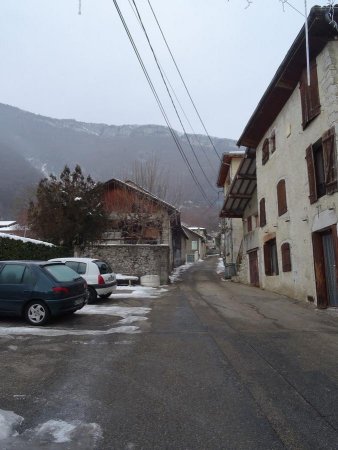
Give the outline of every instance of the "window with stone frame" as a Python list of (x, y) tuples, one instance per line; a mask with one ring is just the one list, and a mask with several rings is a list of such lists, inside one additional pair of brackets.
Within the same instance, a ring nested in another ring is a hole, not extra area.
[(268, 276), (274, 276), (279, 275), (277, 249), (276, 240), (275, 238), (269, 240), (265, 243), (263, 248), (264, 252), (264, 258), (265, 274)]
[(335, 128), (333, 127), (325, 132), (322, 137), (314, 144), (309, 146), (306, 150), (306, 159), (308, 172), (309, 190), (309, 199), (311, 204), (315, 203), (321, 197), (332, 194), (338, 190), (337, 167)]
[(262, 165), (265, 165), (266, 163), (269, 159), (269, 140), (270, 139), (266, 138), (263, 144), (262, 151)]
[(317, 69), (316, 61), (312, 61), (310, 65), (310, 85), (308, 85), (307, 72), (307, 68), (305, 67), (302, 73), (300, 81), (300, 94), (301, 98), (302, 118), (302, 126), (304, 130), (310, 122), (317, 116), (320, 114), (320, 110), (321, 106), (320, 103), (318, 82)]

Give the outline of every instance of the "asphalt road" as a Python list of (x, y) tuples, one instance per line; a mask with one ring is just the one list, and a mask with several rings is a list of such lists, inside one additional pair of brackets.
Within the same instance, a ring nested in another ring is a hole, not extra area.
[[(106, 308), (107, 314), (81, 314), (54, 320), (41, 335), (31, 335), (29, 329), (19, 320), (0, 319), (0, 344), (1, 354), (0, 377), (0, 450), (73, 449), (127, 449), (197, 449), (338, 449), (338, 313), (317, 310), (311, 305), (257, 289), (225, 281), (216, 273), (217, 258), (210, 258), (205, 262), (196, 264), (182, 275), (182, 279), (156, 299), (109, 299), (96, 306)], [(125, 322), (108, 313), (111, 306), (133, 307), (150, 307), (151, 311)]]

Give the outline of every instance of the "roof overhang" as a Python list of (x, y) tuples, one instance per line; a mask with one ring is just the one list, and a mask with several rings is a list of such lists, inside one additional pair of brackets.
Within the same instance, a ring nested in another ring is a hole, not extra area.
[(231, 160), (234, 158), (243, 158), (245, 153), (245, 151), (239, 151), (235, 152), (223, 153), (220, 166), (217, 182), (217, 187), (219, 188), (223, 188), (225, 181), (226, 181), (229, 170), (231, 164)]
[[(303, 70), (306, 65), (306, 47), (305, 24), (296, 38), (255, 110), (237, 143), (238, 146), (243, 146), (256, 148), (266, 132), (272, 124), (286, 103), (297, 86)], [(316, 57), (330, 40), (334, 40), (338, 38), (338, 32), (329, 21), (328, 16), (329, 8), (316, 6), (311, 9), (308, 19), (309, 37), (310, 60)], [(338, 7), (335, 7), (335, 12), (338, 13)]]
[(248, 148), (233, 180), (226, 195), (222, 209), (220, 213), (220, 217), (237, 218), (242, 218), (244, 210), (251, 199), (257, 185), (256, 178), (256, 153), (254, 149)]

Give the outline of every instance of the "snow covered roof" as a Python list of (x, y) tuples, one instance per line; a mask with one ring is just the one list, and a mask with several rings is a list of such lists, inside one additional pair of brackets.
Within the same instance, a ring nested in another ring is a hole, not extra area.
[(0, 238), (6, 238), (23, 241), (24, 242), (30, 242), (34, 244), (40, 245), (44, 245), (52, 247), (54, 247), (54, 245), (50, 243), (34, 239), (28, 238), (23, 237), (15, 235), (3, 233), (0, 233)]

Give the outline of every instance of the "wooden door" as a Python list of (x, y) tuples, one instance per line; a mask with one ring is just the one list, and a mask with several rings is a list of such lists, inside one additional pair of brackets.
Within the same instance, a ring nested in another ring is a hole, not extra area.
[(248, 253), (249, 261), (250, 279), (250, 283), (255, 286), (259, 287), (259, 274), (258, 261), (258, 257), (257, 250), (255, 250)]

